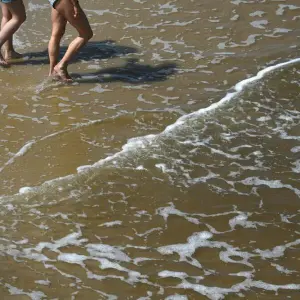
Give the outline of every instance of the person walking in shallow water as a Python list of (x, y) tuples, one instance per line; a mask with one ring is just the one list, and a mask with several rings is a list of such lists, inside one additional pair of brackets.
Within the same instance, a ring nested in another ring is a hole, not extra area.
[(0, 35), (0, 65), (5, 67), (9, 65), (8, 62), (11, 58), (19, 58), (22, 56), (14, 50), (12, 41), (13, 39), (13, 35), (20, 27), (24, 23), (26, 19), (26, 14), (24, 4), (22, 0), (0, 0), (1, 4), (2, 14), (1, 28)]
[[(71, 60), (78, 52), (92, 37), (93, 33), (88, 20), (84, 12), (80, 6), (78, 0), (48, 0), (52, 6), (51, 16), (52, 24), (52, 32), (48, 48), (50, 63), (50, 71), (48, 75), (58, 77), (65, 82), (70, 82), (72, 79), (68, 72), (67, 68)], [(65, 32), (67, 22), (75, 28), (79, 35), (70, 44), (62, 59), (58, 61), (60, 42)]]

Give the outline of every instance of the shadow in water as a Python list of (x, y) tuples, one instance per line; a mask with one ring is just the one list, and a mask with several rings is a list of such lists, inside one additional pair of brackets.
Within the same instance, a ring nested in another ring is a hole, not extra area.
[[(175, 74), (177, 66), (175, 63), (165, 63), (155, 66), (140, 64), (136, 58), (127, 59), (126, 65), (119, 67), (108, 68), (91, 73), (71, 74), (77, 82), (84, 83), (105, 83), (119, 81), (123, 82), (136, 83), (136, 84), (157, 81), (164, 81), (171, 75)], [(132, 47), (127, 46), (117, 45), (113, 40), (107, 40), (99, 42), (92, 41), (87, 44), (80, 52), (72, 62), (75, 62), (106, 59), (117, 57), (121, 57), (133, 53), (137, 53), (137, 49)], [(14, 63), (16, 65), (27, 65), (25, 64), (36, 65), (49, 64), (48, 51), (44, 50), (45, 51), (24, 53), (24, 56), (29, 58), (26, 60), (21, 60)], [(60, 57), (64, 54), (67, 49), (67, 46), (62, 46), (60, 50)]]
[[(84, 61), (88, 61), (98, 59), (107, 59), (116, 57), (120, 57), (128, 54), (137, 53), (137, 49), (133, 47), (127, 46), (117, 45), (114, 41), (110, 40), (100, 41), (91, 41), (84, 47), (82, 49), (78, 54), (72, 61), (72, 63), (77, 62)], [(28, 59), (26, 59), (14, 62), (13, 65), (28, 65), (26, 64), (34, 65), (38, 65), (49, 64), (48, 54), (48, 50), (45, 50), (37, 52), (30, 52), (22, 54)], [(60, 57), (62, 57), (67, 50), (67, 46), (61, 46), (60, 51)]]
[(121, 67), (108, 68), (98, 71), (91, 73), (78, 74), (74, 73), (72, 75), (77, 82), (84, 83), (106, 83), (118, 81), (138, 84), (143, 83), (158, 81), (165, 81), (170, 76), (176, 73), (177, 64), (173, 63), (166, 63), (155, 66), (139, 64), (137, 59), (127, 59), (127, 63)]

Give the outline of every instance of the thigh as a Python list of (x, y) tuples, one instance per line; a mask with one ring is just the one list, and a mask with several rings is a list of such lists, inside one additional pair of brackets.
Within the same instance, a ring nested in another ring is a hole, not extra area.
[(52, 8), (51, 14), (52, 28), (52, 34), (61, 33), (63, 33), (65, 30), (65, 26), (66, 28), (67, 21), (64, 17), (64, 16), (59, 13), (56, 9)]
[(77, 30), (80, 35), (84, 35), (90, 32), (91, 32), (91, 28), (87, 18), (84, 12), (80, 6), (79, 6), (78, 10), (78, 15), (75, 19), (74, 14), (74, 9), (72, 4), (71, 1), (67, 0), (59, 0), (55, 6), (55, 8), (72, 26)]
[(7, 19), (11, 19), (12, 16), (6, 4), (5, 3), (7, 2), (2, 2), (1, 4), (2, 16)]
[(14, 16), (15, 16), (19, 18), (24, 18), (26, 15), (25, 7), (23, 1), (21, 0), (15, 0), (9, 3), (6, 3), (6, 6), (9, 11), (13, 17)]

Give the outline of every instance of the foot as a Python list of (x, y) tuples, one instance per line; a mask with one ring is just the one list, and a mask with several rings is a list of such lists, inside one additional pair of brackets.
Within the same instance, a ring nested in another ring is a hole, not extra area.
[(9, 64), (8, 63), (4, 58), (0, 52), (0, 66), (5, 67), (9, 67)]
[(6, 61), (8, 61), (12, 59), (19, 59), (23, 57), (23, 55), (19, 53), (14, 50), (12, 51), (4, 51), (4, 57)]
[(56, 67), (55, 65), (52, 75), (54, 77), (59, 77), (59, 78), (61, 81), (69, 83), (73, 81), (66, 68), (60, 67), (58, 64)]
[(53, 69), (49, 71), (49, 78), (54, 81), (56, 81), (60, 80), (60, 78), (56, 72), (55, 73), (54, 69)]

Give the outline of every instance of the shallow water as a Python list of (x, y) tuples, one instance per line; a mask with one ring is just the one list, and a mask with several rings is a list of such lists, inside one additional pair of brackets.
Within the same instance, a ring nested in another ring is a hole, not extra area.
[[(0, 70), (2, 85), (0, 105), (1, 116), (0, 143), (1, 208), (0, 233), (0, 299), (228, 299), (298, 299), (300, 287), (300, 212), (299, 208), (300, 188), (300, 122), (298, 45), (300, 6), (297, 1), (266, 1), (226, 0), (202, 1), (182, 0), (168, 1), (136, 0), (117, 3), (104, 1), (82, 1), (96, 36), (69, 67), (76, 81), (67, 86), (48, 80), (47, 42), (50, 31), (49, 6), (36, 0), (28, 2), (28, 20), (14, 39), (18, 50), (26, 54), (25, 59), (18, 61), (8, 70)], [(63, 51), (75, 32), (69, 28), (62, 47)]]

